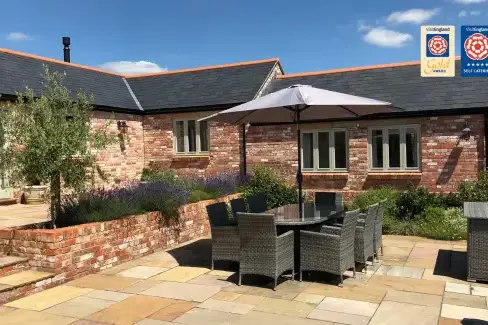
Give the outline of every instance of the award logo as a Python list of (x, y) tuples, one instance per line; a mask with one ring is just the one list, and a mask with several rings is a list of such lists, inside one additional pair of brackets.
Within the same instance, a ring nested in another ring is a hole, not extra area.
[(421, 26), (421, 77), (455, 77), (455, 50), (454, 46), (455, 40), (455, 26)]
[(488, 76), (488, 26), (461, 26), (461, 75), (464, 77), (481, 77)]

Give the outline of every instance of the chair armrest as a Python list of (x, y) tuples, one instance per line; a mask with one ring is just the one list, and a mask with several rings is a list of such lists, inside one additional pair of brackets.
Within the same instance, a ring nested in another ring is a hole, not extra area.
[(362, 213), (358, 214), (358, 219), (366, 219), (367, 214), (365, 213)]
[(364, 219), (358, 219), (357, 224), (357, 226), (364, 227), (365, 225), (366, 220)]
[(293, 229), (282, 234), (277, 237), (277, 241), (278, 253), (283, 252), (288, 250), (292, 250), (293, 252), (294, 246), (294, 234)]
[(339, 226), (335, 226), (335, 225), (333, 226), (322, 226), (321, 231), (322, 234), (326, 234), (331, 235), (340, 236), (341, 231), (341, 227)]
[(340, 243), (340, 237), (341, 236), (327, 233), (322, 233), (302, 230), (300, 232), (300, 247), (309, 246), (314, 246), (319, 245), (325, 247), (329, 247), (337, 245)]

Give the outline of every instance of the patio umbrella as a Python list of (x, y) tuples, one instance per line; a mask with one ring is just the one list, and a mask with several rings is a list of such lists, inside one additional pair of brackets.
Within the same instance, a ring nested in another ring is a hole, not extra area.
[(295, 85), (266, 95), (248, 102), (198, 120), (223, 122), (232, 124), (293, 123), (297, 124), (298, 162), (297, 180), (299, 191), (299, 212), (302, 217), (302, 199), (301, 144), (300, 123), (304, 121), (317, 121), (331, 119), (356, 118), (371, 114), (396, 112), (400, 110), (390, 103), (321, 89), (306, 85)]

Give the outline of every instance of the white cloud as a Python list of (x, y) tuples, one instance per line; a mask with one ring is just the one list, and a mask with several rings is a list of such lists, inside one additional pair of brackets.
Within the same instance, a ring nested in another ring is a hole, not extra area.
[(488, 0), (454, 0), (454, 2), (464, 4), (475, 4), (485, 2)]
[(440, 10), (436, 8), (430, 10), (424, 9), (411, 9), (404, 11), (400, 11), (394, 12), (387, 17), (386, 21), (389, 23), (411, 23), (420, 24), (426, 22), (434, 16), (438, 14)]
[(466, 17), (468, 13), (467, 12), (466, 10), (463, 10), (459, 12), (458, 16), (461, 17)]
[(413, 40), (413, 36), (407, 33), (403, 33), (381, 27), (371, 29), (364, 37), (364, 40), (368, 43), (382, 47), (387, 47), (398, 48), (402, 47), (406, 45)]
[(367, 31), (371, 29), (372, 28), (371, 26), (366, 24), (364, 20), (359, 20), (357, 23), (357, 30), (358, 32)]
[(473, 16), (477, 16), (481, 15), (482, 12), (478, 10), (470, 11), (463, 10), (459, 12), (458, 16), (461, 17)]
[(108, 62), (101, 65), (100, 68), (111, 71), (123, 74), (130, 75), (136, 74), (151, 73), (167, 71), (166, 67), (161, 68), (158, 64), (146, 61), (118, 61), (114, 62)]
[(473, 16), (477, 16), (481, 14), (481, 11), (477, 10), (476, 11), (472, 11), (469, 13)]
[(10, 41), (22, 41), (31, 40), (34, 39), (30, 36), (24, 33), (20, 32), (11, 32), (7, 37), (6, 39)]

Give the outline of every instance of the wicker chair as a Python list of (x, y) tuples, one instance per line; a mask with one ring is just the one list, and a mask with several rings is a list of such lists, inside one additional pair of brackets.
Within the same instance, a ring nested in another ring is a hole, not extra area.
[(314, 200), (316, 205), (334, 206), (343, 206), (343, 195), (342, 193), (330, 192), (315, 192), (314, 194), (315, 198)]
[(379, 205), (377, 202), (376, 204), (369, 206), (366, 214), (361, 214), (358, 220), (358, 224), (356, 228), (355, 243), (355, 261), (359, 263), (364, 263), (365, 267), (365, 272), (367, 272), (367, 261), (371, 256), (373, 259), (373, 265), (374, 263), (374, 243), (375, 223)]
[(254, 274), (267, 276), (274, 279), (274, 289), (276, 288), (278, 277), (284, 272), (288, 270), (292, 270), (292, 279), (294, 279), (294, 236), (293, 231), (289, 231), (277, 237), (277, 233), (274, 215), (268, 214), (238, 213), (240, 244), (240, 255), (239, 276), (238, 285), (241, 285), (242, 276), (248, 274)]
[(355, 231), (359, 214), (359, 210), (345, 212), (344, 221), (341, 227), (323, 226), (320, 233), (300, 230), (300, 281), (302, 281), (302, 270), (317, 271), (321, 271), (339, 275), (340, 277), (340, 286), (343, 286), (343, 273), (348, 269), (353, 269), (354, 278), (356, 276), (355, 269)]
[(377, 216), (375, 221), (374, 232), (373, 243), (374, 241), (374, 253), (376, 258), (378, 258), (380, 250), (382, 255), (383, 253), (382, 237), (383, 229), (383, 218), (385, 210), (385, 205), (387, 200), (386, 199), (379, 202), (379, 208), (378, 206)]
[(250, 196), (247, 198), (247, 202), (249, 206), (249, 212), (252, 213), (262, 213), (268, 210), (266, 198), (264, 194), (257, 194), (255, 195)]
[(246, 204), (243, 198), (238, 198), (230, 201), (230, 203), (232, 211), (234, 218), (237, 218), (237, 213), (240, 212), (247, 212)]
[(214, 260), (225, 260), (239, 262), (239, 251), (240, 247), (239, 232), (236, 219), (229, 219), (227, 207), (226, 203), (222, 202), (209, 205), (206, 207), (209, 218), (212, 238), (212, 259), (211, 268), (214, 269)]

